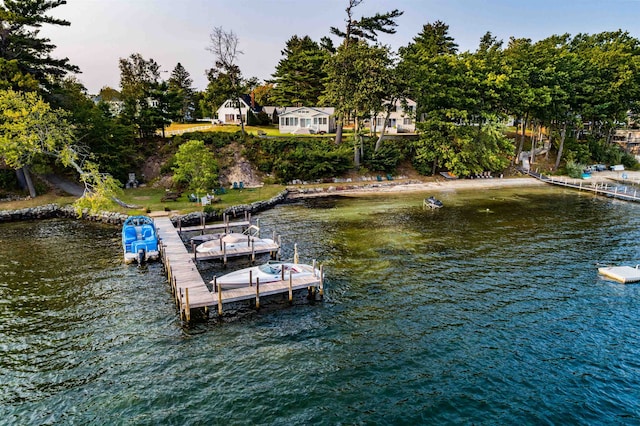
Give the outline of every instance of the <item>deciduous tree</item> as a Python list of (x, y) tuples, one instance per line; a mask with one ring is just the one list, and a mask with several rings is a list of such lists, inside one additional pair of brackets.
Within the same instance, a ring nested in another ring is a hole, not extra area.
[[(102, 206), (118, 193), (119, 183), (110, 176), (100, 173), (96, 164), (88, 160), (87, 155), (82, 155), (74, 144), (74, 129), (67, 120), (68, 114), (61, 110), (53, 110), (47, 102), (34, 92), (22, 93), (9, 90), (0, 90), (0, 156), (8, 166), (15, 169), (24, 168), (28, 172), (28, 167), (37, 156), (53, 156), (66, 167), (71, 167), (79, 173), (81, 181), (85, 184), (85, 193), (77, 207), (88, 207), (94, 210)], [(30, 196), (36, 197), (35, 189), (30, 185)]]
[[(355, 72), (348, 58), (352, 55), (350, 47), (356, 45), (356, 41), (368, 42), (377, 42), (378, 33), (395, 34), (396, 19), (404, 13), (396, 9), (382, 14), (378, 13), (370, 17), (362, 17), (357, 20), (354, 16), (354, 9), (361, 4), (363, 0), (348, 0), (348, 4), (345, 10), (347, 14), (345, 29), (343, 30), (336, 27), (331, 27), (329, 32), (342, 39), (341, 46), (336, 52), (335, 56), (341, 56), (328, 63), (326, 70), (328, 75), (327, 83), (323, 100), (328, 104), (336, 105), (337, 130), (336, 143), (340, 143), (342, 139), (342, 127), (345, 118), (349, 116), (350, 111), (347, 105), (351, 100), (346, 96), (338, 94), (339, 86), (344, 86), (344, 81), (335, 81), (329, 74), (336, 75), (340, 72), (347, 74), (352, 78), (359, 79), (365, 77)], [(331, 71), (331, 67), (338, 67)], [(353, 84), (358, 85), (355, 79)], [(325, 47), (329, 44), (324, 42)]]
[(189, 189), (199, 194), (203, 194), (212, 188), (217, 187), (218, 173), (218, 169), (216, 160), (214, 154), (205, 145), (203, 141), (199, 140), (190, 140), (180, 146), (175, 156), (175, 164), (173, 177), (175, 182), (187, 185)]
[[(220, 27), (214, 27), (210, 35), (210, 44), (207, 49), (215, 56), (215, 67), (211, 69), (207, 72), (211, 88), (209, 86), (206, 91), (216, 91), (211, 97), (213, 97), (237, 100), (247, 91), (247, 81), (243, 78), (242, 73), (237, 63), (239, 56), (244, 53), (239, 49), (239, 37), (232, 31), (227, 31)], [(244, 122), (241, 109), (241, 105), (238, 101), (238, 115), (240, 116), (241, 132), (243, 139), (245, 134)]]

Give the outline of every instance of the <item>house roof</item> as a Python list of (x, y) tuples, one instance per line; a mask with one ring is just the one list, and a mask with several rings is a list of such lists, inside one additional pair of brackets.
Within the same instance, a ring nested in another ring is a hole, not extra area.
[(262, 106), (260, 106), (257, 102), (253, 101), (253, 107), (252, 104), (252, 100), (251, 95), (247, 94), (243, 94), (245, 95), (241, 95), (241, 98), (246, 105), (255, 113), (262, 111)]
[(299, 115), (300, 111), (303, 110), (308, 111), (312, 111), (311, 116), (329, 116), (334, 115), (335, 108), (331, 107), (326, 107), (322, 108), (316, 107), (298, 107), (296, 108), (288, 108), (283, 112), (279, 114), (280, 116), (295, 115)]

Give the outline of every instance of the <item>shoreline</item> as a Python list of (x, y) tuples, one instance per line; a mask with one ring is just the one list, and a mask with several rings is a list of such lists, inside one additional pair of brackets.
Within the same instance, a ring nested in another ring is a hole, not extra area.
[(377, 194), (429, 192), (441, 192), (453, 189), (490, 189), (497, 188), (543, 186), (548, 184), (532, 177), (523, 176), (519, 177), (479, 179), (440, 180), (429, 182), (416, 182), (414, 181), (406, 182), (359, 185), (337, 185), (324, 188), (306, 188), (301, 186), (293, 187), (288, 187), (289, 193), (287, 198), (291, 199), (330, 196), (335, 195), (358, 196)]

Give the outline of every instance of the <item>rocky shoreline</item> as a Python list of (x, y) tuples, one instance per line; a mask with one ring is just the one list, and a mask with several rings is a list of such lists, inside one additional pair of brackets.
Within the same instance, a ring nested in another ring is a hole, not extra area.
[[(373, 183), (365, 185), (339, 185), (322, 188), (299, 186), (286, 189), (280, 193), (268, 200), (233, 206), (223, 209), (215, 209), (203, 212), (194, 212), (183, 215), (175, 215), (170, 218), (176, 227), (179, 221), (184, 226), (194, 226), (200, 224), (203, 213), (206, 221), (221, 221), (225, 215), (230, 218), (242, 217), (247, 212), (252, 214), (269, 209), (290, 199), (337, 195), (345, 195), (354, 196), (375, 193), (439, 191), (454, 188), (459, 189), (482, 189), (500, 187), (542, 185), (546, 184), (535, 179), (528, 177), (485, 179), (424, 182), (413, 181), (378, 183)], [(85, 209), (80, 216), (72, 206), (60, 206), (56, 204), (49, 204), (40, 206), (15, 210), (0, 210), (0, 223), (18, 221), (38, 220), (56, 218), (70, 218), (115, 225), (122, 225), (129, 215), (121, 213), (109, 212), (90, 213)]]
[[(90, 213), (87, 209), (83, 210), (81, 216), (71, 205), (61, 206), (57, 204), (49, 204), (35, 207), (13, 210), (0, 210), (0, 223), (20, 221), (40, 220), (58, 218), (70, 218), (115, 225), (122, 225), (129, 215), (115, 212), (106, 212)], [(222, 210), (218, 210), (204, 213), (206, 221), (222, 220), (223, 216), (234, 217), (244, 215), (244, 212), (255, 213), (266, 210), (285, 201), (289, 192), (287, 189), (277, 195), (266, 201), (259, 201), (249, 204), (233, 206)], [(199, 225), (203, 212), (195, 212), (184, 215), (175, 215), (171, 219), (175, 226), (180, 221), (183, 226)]]

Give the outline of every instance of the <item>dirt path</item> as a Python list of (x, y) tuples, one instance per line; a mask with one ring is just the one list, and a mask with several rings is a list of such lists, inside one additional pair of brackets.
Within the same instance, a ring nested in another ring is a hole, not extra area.
[(43, 176), (43, 177), (47, 182), (56, 188), (69, 194), (74, 196), (81, 197), (84, 193), (84, 187), (76, 183), (69, 180), (53, 174), (47, 174)]

